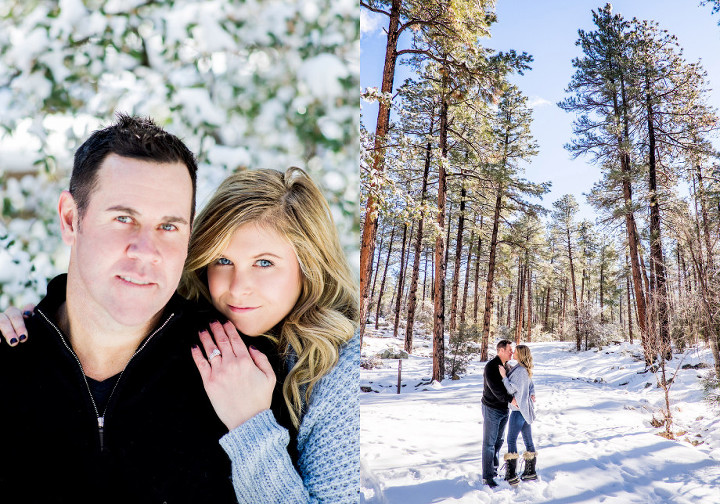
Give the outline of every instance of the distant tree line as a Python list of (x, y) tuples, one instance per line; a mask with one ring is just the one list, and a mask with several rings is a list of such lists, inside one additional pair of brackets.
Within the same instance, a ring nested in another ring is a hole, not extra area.
[[(433, 331), (434, 380), (445, 378), (445, 339), (471, 333), (480, 345), (480, 359), (487, 360), (489, 343), (497, 336), (528, 342), (542, 334), (574, 341), (578, 350), (614, 340), (641, 341), (647, 366), (672, 358), (671, 350), (703, 341), (712, 348), (719, 377), (718, 337), (720, 333), (720, 283), (718, 276), (720, 217), (720, 174), (709, 138), (717, 128), (717, 113), (707, 105), (706, 77), (699, 63), (686, 63), (675, 38), (649, 21), (625, 20), (608, 6), (593, 11), (594, 31), (579, 31), (578, 44), (584, 54), (572, 62), (576, 70), (560, 107), (575, 114), (573, 139), (566, 145), (574, 156), (587, 156), (602, 167), (603, 176), (588, 197), (600, 217), (595, 223), (578, 219), (575, 197), (567, 195), (554, 202), (550, 213), (532, 201), (548, 191), (549, 183), (534, 184), (522, 178), (522, 168), (538, 151), (530, 131), (532, 116), (525, 96), (506, 79), (510, 73), (527, 71), (532, 58), (524, 53), (498, 53), (468, 41), (488, 32), (494, 19), (486, 5), (475, 12), (461, 1), (450, 5), (468, 14), (462, 30), (453, 25), (459, 11), (438, 9), (446, 2), (362, 2), (363, 7), (391, 17), (382, 90), (366, 92), (366, 99), (378, 99), (381, 111), (374, 133), (363, 129), (361, 162), (363, 225), (361, 260), (362, 330), (378, 328), (383, 318), (396, 336), (404, 335), (405, 349), (412, 353), (414, 334)], [(388, 59), (406, 54), (416, 76), (395, 89)], [(398, 49), (391, 32), (416, 25), (411, 49)], [(677, 187), (684, 182), (691, 190), (683, 197)]]

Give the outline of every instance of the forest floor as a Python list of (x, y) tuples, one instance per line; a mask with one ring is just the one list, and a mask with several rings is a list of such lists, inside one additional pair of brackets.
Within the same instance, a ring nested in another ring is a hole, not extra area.
[[(674, 356), (668, 367), (669, 374), (680, 368), (670, 393), (675, 441), (658, 435), (665, 429), (651, 426), (652, 417), (660, 418), (665, 396), (654, 375), (644, 371), (639, 344), (624, 343), (577, 353), (573, 343), (551, 342), (530, 343), (535, 363), (536, 408), (537, 418), (532, 426), (539, 480), (511, 487), (499, 477), (500, 486), (493, 490), (483, 484), (481, 470), (483, 363), (476, 356), (461, 379), (430, 383), (432, 346), (430, 338), (415, 338), (414, 354), (402, 360), (402, 393), (396, 394), (398, 359), (382, 359), (382, 367), (361, 370), (361, 386), (370, 392), (361, 393), (361, 501), (370, 504), (481, 503), (720, 503), (720, 411), (705, 400), (700, 379), (710, 373), (713, 362), (709, 348), (692, 348)], [(368, 358), (389, 347), (402, 348), (402, 340), (371, 331), (364, 339), (363, 358)], [(521, 436), (518, 441), (519, 451), (524, 451)]]

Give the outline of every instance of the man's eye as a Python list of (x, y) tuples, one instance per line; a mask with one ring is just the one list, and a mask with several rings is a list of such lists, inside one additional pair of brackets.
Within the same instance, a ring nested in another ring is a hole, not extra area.
[(274, 264), (270, 261), (265, 259), (261, 259), (257, 261), (256, 260), (256, 264), (261, 267), (264, 268), (272, 266)]
[(115, 220), (122, 223), (130, 223), (132, 222), (132, 218), (128, 216), (117, 216)]
[(175, 231), (178, 229), (177, 226), (176, 226), (172, 224), (161, 224), (160, 227), (161, 230), (166, 231)]
[(223, 257), (216, 259), (215, 264), (218, 265), (225, 266), (232, 265), (232, 261), (231, 261), (228, 259)]

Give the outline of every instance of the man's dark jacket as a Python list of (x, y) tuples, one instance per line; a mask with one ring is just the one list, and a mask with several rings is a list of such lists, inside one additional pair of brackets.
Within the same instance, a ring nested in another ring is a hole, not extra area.
[(482, 403), (491, 408), (504, 411), (508, 411), (508, 403), (512, 401), (513, 396), (508, 393), (502, 381), (502, 377), (499, 371), (499, 366), (503, 364), (500, 358), (496, 356), (487, 363), (484, 369), (484, 387), (482, 399)]
[(38, 306), (33, 316), (26, 320), (29, 339), (16, 348), (0, 345), (0, 500), (2, 504), (21, 503), (217, 503), (236, 502), (231, 480), (231, 462), (217, 441), (228, 431), (214, 412), (190, 353), (191, 346), (197, 343), (198, 318), (192, 304), (175, 295), (168, 304), (155, 330), (141, 345), (121, 375), (108, 401), (101, 435), (96, 410), (79, 361), (69, 346), (68, 338), (58, 329), (56, 313), (65, 298), (66, 276), (62, 275), (48, 285), (48, 294)]

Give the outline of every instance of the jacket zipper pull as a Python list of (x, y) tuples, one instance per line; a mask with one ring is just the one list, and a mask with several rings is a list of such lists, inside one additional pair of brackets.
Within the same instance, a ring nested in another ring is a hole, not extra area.
[(104, 417), (100, 416), (97, 418), (98, 422), (99, 438), (100, 448), (100, 452), (104, 451)]

